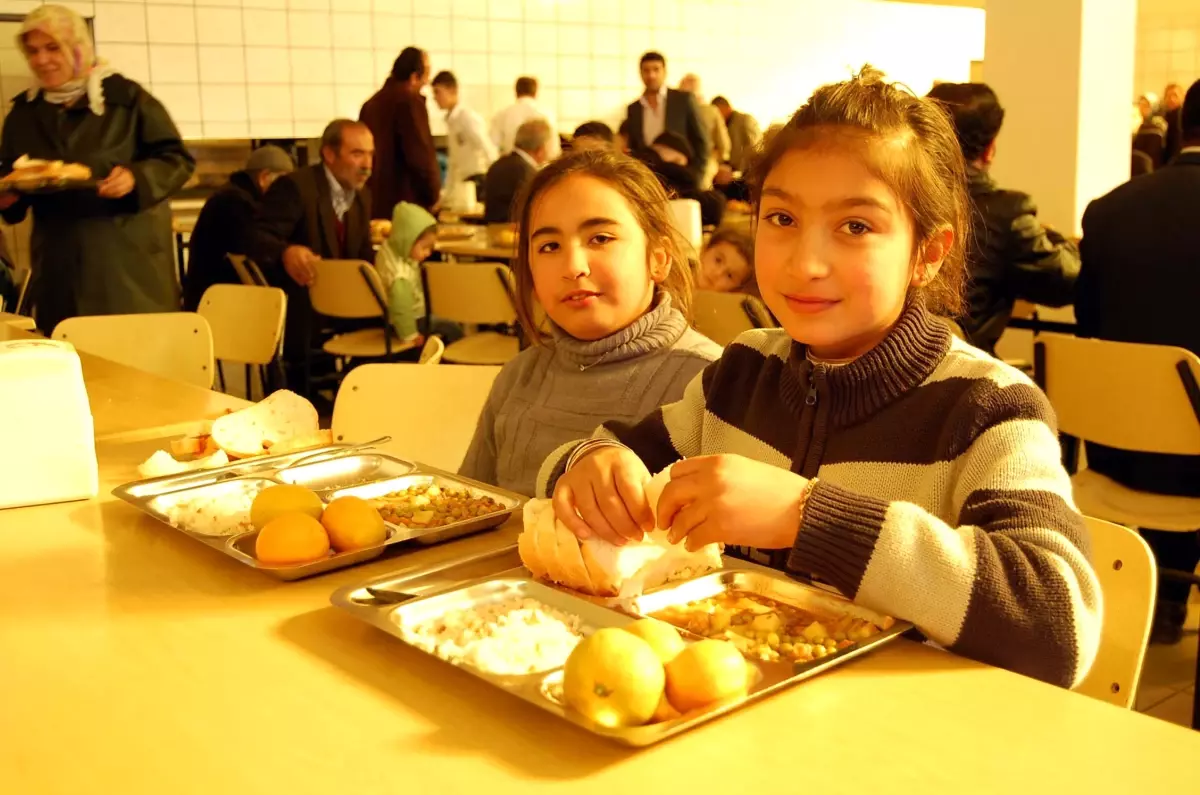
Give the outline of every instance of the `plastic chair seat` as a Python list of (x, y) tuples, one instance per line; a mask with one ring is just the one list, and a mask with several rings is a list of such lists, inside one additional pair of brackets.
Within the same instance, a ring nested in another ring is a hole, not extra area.
[[(379, 328), (369, 328), (337, 335), (324, 342), (323, 350), (332, 355), (351, 358), (380, 358), (388, 355), (385, 331)], [(391, 353), (394, 354), (415, 348), (416, 343), (398, 340), (393, 333), (391, 341)]]
[(1071, 478), (1076, 502), (1083, 514), (1134, 527), (1186, 532), (1200, 528), (1200, 498), (1153, 494), (1131, 489), (1093, 470), (1083, 470)]
[(447, 346), (443, 355), (443, 360), (450, 363), (483, 365), (503, 365), (519, 354), (520, 343), (516, 337), (488, 331), (471, 335)]

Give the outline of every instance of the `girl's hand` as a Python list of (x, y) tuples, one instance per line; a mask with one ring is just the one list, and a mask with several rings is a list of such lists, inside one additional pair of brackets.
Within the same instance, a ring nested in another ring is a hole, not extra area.
[(581, 459), (559, 479), (553, 497), (553, 505), (557, 517), (580, 539), (586, 539), (594, 535), (619, 546), (630, 540), (641, 541), (645, 531), (654, 529), (654, 518), (645, 493), (645, 487), (651, 476), (644, 464), (630, 449), (616, 446), (598, 447)]
[(135, 188), (135, 177), (129, 169), (122, 166), (115, 166), (109, 175), (98, 183), (98, 193), (102, 198), (118, 199), (128, 195)]
[(694, 550), (713, 542), (770, 549), (791, 547), (800, 529), (801, 505), (808, 480), (790, 471), (736, 455), (693, 457), (672, 466), (670, 481), (664, 490), (658, 504), (658, 527), (670, 528), (669, 539), (674, 544), (686, 538), (688, 550)]

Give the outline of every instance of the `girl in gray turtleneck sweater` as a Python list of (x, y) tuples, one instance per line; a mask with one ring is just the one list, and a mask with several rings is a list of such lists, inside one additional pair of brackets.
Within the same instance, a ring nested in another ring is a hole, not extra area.
[(679, 400), (692, 377), (721, 355), (721, 348), (688, 326), (691, 293), (687, 262), (671, 223), (666, 195), (651, 172), (637, 161), (610, 152), (594, 151), (564, 156), (539, 172), (531, 182), (522, 208), (518, 257), (515, 263), (517, 311), (526, 330), (539, 327), (534, 315), (534, 301), (544, 309), (550, 332), (503, 367), (488, 397), (460, 474), (532, 497), (540, 468), (552, 451), (571, 440), (587, 436), (605, 420), (636, 421), (660, 406)]

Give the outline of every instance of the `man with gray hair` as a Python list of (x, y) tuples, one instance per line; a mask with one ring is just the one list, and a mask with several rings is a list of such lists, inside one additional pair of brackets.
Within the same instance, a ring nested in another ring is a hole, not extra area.
[(289, 154), (277, 146), (267, 145), (252, 151), (243, 169), (231, 174), (228, 182), (208, 198), (199, 215), (190, 239), (188, 265), (183, 285), (184, 311), (196, 311), (204, 292), (212, 285), (220, 283), (239, 283), (239, 279), (228, 258), (229, 254), (247, 254), (255, 218), (268, 188), (280, 177), (294, 171), (294, 162)]
[(515, 200), (528, 180), (532, 178), (538, 168), (549, 160), (550, 141), (553, 134), (551, 126), (545, 119), (535, 118), (520, 125), (515, 135), (513, 151), (497, 160), (488, 170), (484, 181), (485, 223), (502, 223), (516, 220), (520, 214), (520, 209), (513, 206)]

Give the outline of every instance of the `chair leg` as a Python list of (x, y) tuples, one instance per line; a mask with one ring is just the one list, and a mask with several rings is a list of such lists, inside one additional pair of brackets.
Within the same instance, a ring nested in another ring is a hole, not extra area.
[(263, 397), (265, 398), (268, 394), (267, 366), (262, 365), (258, 365), (257, 368)]
[(222, 393), (226, 392), (226, 387), (223, 369), (223, 364), (221, 361), (217, 361), (217, 376), (219, 388)]
[(246, 399), (249, 401), (253, 401), (253, 382), (251, 376), (252, 370), (252, 366), (248, 363), (244, 365), (244, 370), (246, 393)]
[(1200, 731), (1200, 640), (1198, 640), (1198, 647), (1195, 677), (1193, 692), (1193, 704), (1192, 729)]

